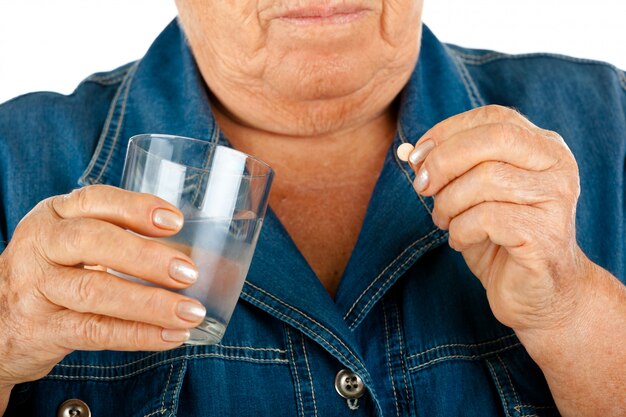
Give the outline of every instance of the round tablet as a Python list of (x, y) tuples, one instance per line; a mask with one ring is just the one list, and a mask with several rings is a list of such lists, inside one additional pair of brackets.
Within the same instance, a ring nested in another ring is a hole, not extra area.
[(412, 144), (408, 143), (403, 143), (398, 147), (397, 151), (397, 155), (399, 159), (407, 163), (410, 153), (413, 151), (414, 147)]

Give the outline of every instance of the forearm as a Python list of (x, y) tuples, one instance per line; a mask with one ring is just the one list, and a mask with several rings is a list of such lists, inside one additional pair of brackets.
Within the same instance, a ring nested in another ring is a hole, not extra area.
[(13, 387), (14, 386), (0, 386), (0, 416), (4, 415), (5, 412), (8, 405), (10, 394)]
[(518, 336), (527, 349), (529, 353), (542, 369), (559, 410), (563, 416), (622, 416), (626, 414), (626, 287), (608, 272), (589, 261), (588, 282), (584, 296), (564, 326), (549, 332), (518, 332)]

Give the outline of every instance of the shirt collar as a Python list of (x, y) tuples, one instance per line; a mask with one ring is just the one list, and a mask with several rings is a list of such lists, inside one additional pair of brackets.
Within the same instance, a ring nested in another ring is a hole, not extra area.
[[(386, 291), (426, 252), (445, 241), (446, 234), (434, 226), (431, 220), (432, 199), (419, 197), (412, 188), (413, 172), (396, 157), (395, 150), (403, 142), (415, 143), (427, 130), (439, 121), (479, 105), (472, 92), (471, 80), (461, 62), (424, 26), (419, 62), (400, 96), (398, 132), (388, 151), (368, 207), (362, 229), (334, 300), (330, 298), (272, 210), (268, 209), (242, 297), (271, 314), (291, 324), (322, 344), (335, 340), (333, 354), (353, 369), (360, 369), (360, 358), (344, 348), (354, 343), (352, 332)], [(98, 183), (119, 184), (128, 140), (131, 136), (142, 133), (162, 133), (194, 137), (230, 146), (217, 127), (211, 112), (205, 87), (182, 31), (175, 20), (168, 26), (151, 47), (144, 58), (131, 65), (113, 100), (93, 158), (79, 180), (80, 185)], [(367, 382), (367, 372), (362, 370), (361, 374)]]

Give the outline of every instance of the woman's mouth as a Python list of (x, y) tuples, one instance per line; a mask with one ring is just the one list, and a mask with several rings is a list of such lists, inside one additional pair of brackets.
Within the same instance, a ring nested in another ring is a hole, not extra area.
[(283, 21), (291, 24), (301, 26), (343, 24), (354, 21), (367, 14), (369, 10), (361, 6), (341, 5), (335, 6), (311, 6), (294, 9), (287, 12), (278, 17)]

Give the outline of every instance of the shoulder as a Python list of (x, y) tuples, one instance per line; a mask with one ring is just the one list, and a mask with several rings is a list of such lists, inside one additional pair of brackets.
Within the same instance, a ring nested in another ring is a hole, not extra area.
[(50, 92), (29, 93), (15, 98), (0, 105), (0, 199), (0, 237), (9, 238), (15, 225), (37, 202), (49, 196), (67, 192), (77, 186), (77, 180), (90, 161), (98, 142), (101, 130), (105, 124), (113, 101), (132, 67), (132, 63), (109, 72), (97, 73), (83, 80), (71, 94), (66, 95)]
[(130, 70), (132, 62), (112, 71), (96, 73), (83, 80), (71, 94), (65, 95), (52, 92), (37, 92), (25, 94), (12, 99), (0, 105), (0, 136), (5, 143), (10, 138), (24, 142), (25, 138), (16, 138), (16, 134), (21, 134), (35, 131), (39, 133), (51, 133), (58, 129), (65, 131), (84, 128), (103, 117), (118, 88)]
[(451, 44), (446, 44), (448, 51), (474, 75), (494, 77), (499, 80), (506, 80), (509, 84), (522, 83), (526, 84), (537, 83), (545, 87), (547, 83), (558, 81), (570, 85), (579, 85), (592, 82), (595, 86), (607, 88), (626, 94), (626, 73), (615, 66), (605, 62), (551, 53), (539, 53), (509, 54), (488, 50), (466, 48)]
[(592, 115), (599, 115), (603, 119), (610, 118), (613, 124), (619, 124), (618, 129), (626, 129), (626, 73), (613, 65), (604, 62), (549, 53), (507, 54), (494, 51), (464, 48), (449, 44), (445, 46), (462, 70), (467, 73), (468, 82), (484, 104), (497, 103), (517, 108), (527, 115), (537, 117), (539, 122), (543, 121), (542, 114), (549, 115), (548, 122), (561, 120), (565, 123)]
[(609, 63), (549, 53), (534, 53), (513, 55), (494, 51), (464, 48), (447, 43), (446, 48), (464, 77), (468, 88), (476, 95), (481, 105), (498, 104), (516, 108), (539, 126), (562, 133), (570, 145), (589, 145), (589, 137), (594, 137), (597, 141), (612, 145), (613, 150), (623, 149), (626, 126), (626, 73)]

